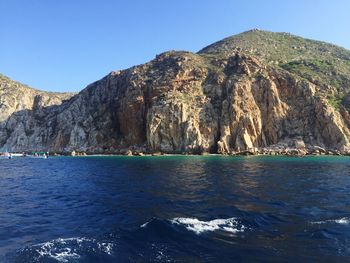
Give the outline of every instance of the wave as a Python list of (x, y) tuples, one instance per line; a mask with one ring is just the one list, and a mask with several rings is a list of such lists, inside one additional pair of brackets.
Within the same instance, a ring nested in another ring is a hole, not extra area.
[(247, 228), (239, 222), (237, 218), (220, 219), (216, 219), (208, 221), (202, 221), (196, 218), (185, 218), (179, 217), (171, 220), (171, 224), (181, 225), (185, 226), (186, 229), (195, 232), (196, 234), (200, 234), (204, 232), (222, 231), (229, 232), (235, 234), (239, 232), (244, 232)]
[(33, 261), (34, 257), (37, 261), (47, 260), (50, 259), (59, 262), (72, 262), (79, 261), (83, 255), (89, 254), (99, 254), (112, 255), (115, 244), (111, 242), (104, 242), (95, 240), (95, 239), (83, 237), (75, 237), (71, 238), (60, 238), (52, 240), (47, 242), (34, 245), (26, 248), (20, 251), (19, 255), (24, 255), (29, 256)]
[(200, 258), (202, 257), (201, 253), (194, 254), (194, 250), (188, 246), (188, 242), (195, 248), (201, 247), (206, 250), (212, 246), (212, 240), (210, 236), (198, 236), (206, 232), (214, 232), (216, 239), (226, 242), (232, 238), (236, 238), (235, 234), (242, 232), (249, 228), (242, 224), (240, 219), (236, 218), (218, 219), (203, 221), (196, 218), (177, 217), (172, 219), (163, 219), (155, 218), (141, 225), (135, 229), (118, 229), (112, 233), (106, 234), (92, 238), (84, 237), (58, 238), (50, 241), (29, 246), (25, 248), (15, 251), (7, 256), (9, 262), (60, 262), (64, 263), (71, 262), (115, 262), (117, 261), (128, 262), (132, 261), (139, 262), (149, 261), (154, 262), (172, 262), (176, 259), (188, 259), (188, 254)]
[(343, 217), (343, 218), (336, 219), (332, 219), (320, 221), (316, 221), (310, 223), (312, 224), (321, 224), (334, 223), (338, 224), (347, 225), (350, 223), (350, 218)]

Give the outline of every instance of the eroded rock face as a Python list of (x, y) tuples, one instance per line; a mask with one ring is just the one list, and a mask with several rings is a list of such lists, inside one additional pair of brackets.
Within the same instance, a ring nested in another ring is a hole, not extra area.
[(322, 96), (318, 96), (319, 87), (305, 80), (300, 79), (283, 70), (273, 69), (254, 58), (238, 52), (229, 57), (221, 58), (203, 54), (199, 55), (187, 52), (165, 52), (148, 63), (125, 70), (111, 73), (104, 78), (90, 85), (77, 95), (55, 95), (32, 90), (18, 91), (5, 89), (1, 85), (0, 94), (1, 103), (0, 122), (0, 150), (21, 151), (37, 150), (66, 151), (116, 152), (127, 149), (143, 151), (177, 153), (198, 153), (207, 152), (229, 154), (246, 151), (255, 152), (272, 145), (291, 144), (301, 150), (308, 147), (315, 146), (345, 151), (349, 148), (350, 125), (348, 112), (344, 109), (337, 111)]
[(43, 148), (42, 141), (45, 140), (45, 134), (36, 126), (44, 125), (47, 120), (47, 116), (46, 114), (48, 111), (53, 112), (63, 101), (68, 100), (75, 94), (71, 93), (57, 93), (45, 92), (33, 89), (12, 80), (0, 74), (0, 149), (7, 150)]

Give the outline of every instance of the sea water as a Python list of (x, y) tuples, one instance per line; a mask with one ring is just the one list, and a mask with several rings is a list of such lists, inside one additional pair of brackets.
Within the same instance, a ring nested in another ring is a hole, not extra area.
[(350, 158), (325, 156), (300, 158), (282, 157), (167, 156), (149, 157), (101, 156), (97, 157), (55, 157), (47, 159), (24, 158), (0, 159), (0, 262), (248, 262), (293, 262), (297, 260), (308, 262), (350, 261)]

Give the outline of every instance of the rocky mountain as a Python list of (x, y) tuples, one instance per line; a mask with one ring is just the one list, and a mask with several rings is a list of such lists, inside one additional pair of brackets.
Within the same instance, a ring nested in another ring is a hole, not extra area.
[(64, 101), (69, 99), (75, 94), (71, 93), (60, 93), (46, 92), (34, 89), (20, 83), (12, 80), (5, 76), (0, 74), (0, 146), (3, 151), (30, 148), (28, 149), (42, 148), (42, 134), (37, 134), (37, 126), (40, 125), (46, 121), (46, 111), (56, 109)]
[(158, 55), (150, 62), (124, 70), (112, 72), (102, 79), (93, 83), (77, 94), (64, 94), (43, 92), (31, 89), (2, 76), (0, 80), (0, 150), (18, 151), (47, 150), (60, 152), (72, 150), (99, 153), (121, 153), (130, 150), (134, 152), (199, 153), (235, 154), (245, 152), (284, 153), (288, 152), (305, 153), (317, 152), (348, 153), (350, 149), (350, 116), (348, 110), (350, 103), (350, 51), (330, 44), (305, 39), (285, 33), (274, 33), (265, 31), (253, 30), (220, 41), (201, 50), (197, 54), (183, 51), (171, 51)]

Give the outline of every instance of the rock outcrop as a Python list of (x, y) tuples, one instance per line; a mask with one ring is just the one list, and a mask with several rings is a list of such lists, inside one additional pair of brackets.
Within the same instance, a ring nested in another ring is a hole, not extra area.
[(102, 79), (90, 85), (78, 94), (60, 94), (43, 92), (20, 86), (8, 87), (0, 82), (0, 147), (2, 151), (18, 151), (45, 150), (60, 152), (66, 151), (111, 153), (146, 152), (185, 153), (219, 153), (224, 154), (277, 152), (281, 154), (294, 151), (298, 154), (314, 152), (319, 148), (344, 153), (350, 149), (350, 116), (346, 108), (336, 109), (323, 93), (324, 87), (299, 76), (284, 69), (272, 66), (259, 58), (238, 50), (234, 50), (228, 54), (221, 55), (202, 52), (198, 54), (172, 51), (161, 54), (148, 63), (125, 70), (113, 72)]
[(42, 141), (45, 140), (45, 135), (37, 127), (46, 122), (46, 111), (54, 112), (57, 107), (64, 101), (69, 99), (75, 94), (71, 93), (62, 93), (46, 92), (33, 89), (27, 86), (12, 80), (0, 74), (0, 148), (4, 151), (10, 150), (39, 149), (43, 149)]

